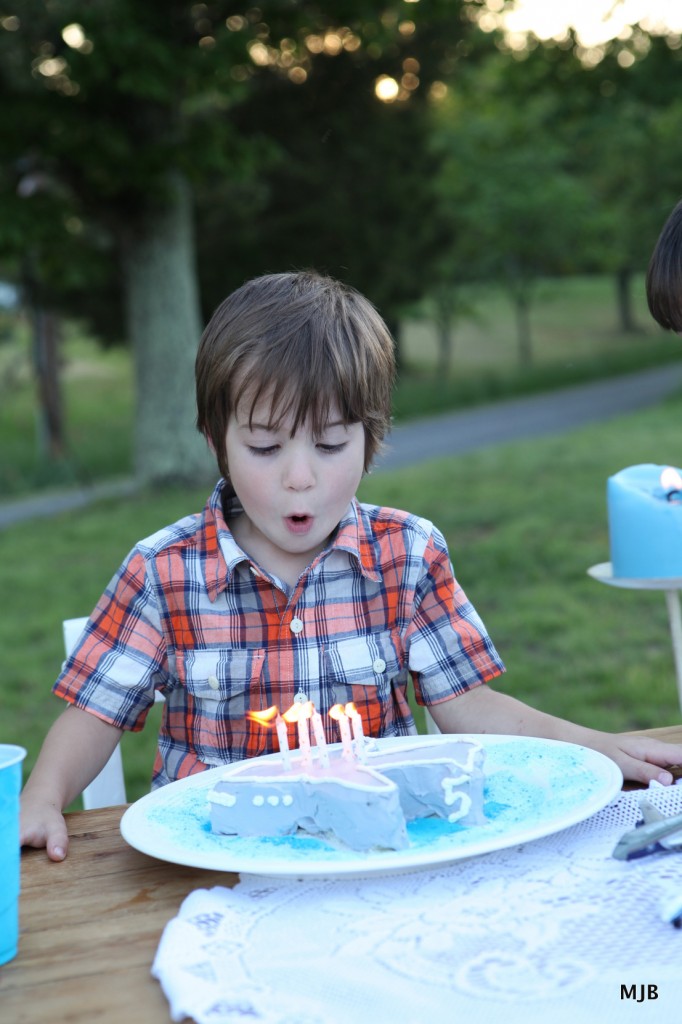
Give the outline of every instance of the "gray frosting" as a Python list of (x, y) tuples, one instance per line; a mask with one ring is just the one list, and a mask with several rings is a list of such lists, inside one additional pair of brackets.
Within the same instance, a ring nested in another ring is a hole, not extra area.
[(246, 761), (229, 768), (208, 795), (212, 830), (219, 834), (247, 836), (284, 836), (301, 829), (316, 836), (330, 834), (356, 851), (378, 848), (403, 849), (409, 845), (405, 821), (433, 815), (470, 825), (483, 821), (483, 751), (475, 742), (454, 740), (436, 744), (421, 744), (417, 738), (413, 744), (403, 745), (399, 751), (384, 753), (370, 745), (364, 765), (346, 760), (339, 749), (329, 750), (330, 766), (322, 766), (316, 751), (311, 763), (304, 766), (300, 756), (292, 756), (289, 769), (277, 758), (262, 763)]

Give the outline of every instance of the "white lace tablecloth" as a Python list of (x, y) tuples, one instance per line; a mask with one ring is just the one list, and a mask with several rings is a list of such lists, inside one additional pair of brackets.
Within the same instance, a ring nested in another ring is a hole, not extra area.
[[(514, 1022), (638, 1021), (677, 1020), (682, 1012), (682, 932), (661, 918), (661, 902), (682, 890), (682, 852), (658, 853), (625, 863), (610, 856), (617, 839), (638, 820), (641, 793), (632, 791), (584, 822), (544, 839), (429, 870), (361, 878), (295, 880), (243, 875), (235, 889), (219, 887), (192, 892), (163, 933), (151, 973), (161, 982), (175, 1021), (190, 1017), (200, 1024), (389, 1024), (436, 1024)], [(645, 795), (666, 815), (682, 813), (682, 785), (666, 789), (655, 784)]]

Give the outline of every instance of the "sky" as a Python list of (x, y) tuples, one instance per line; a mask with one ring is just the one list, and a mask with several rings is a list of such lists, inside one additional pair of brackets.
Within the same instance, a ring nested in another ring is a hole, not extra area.
[[(560, 36), (569, 25), (576, 29), (581, 43), (585, 46), (595, 46), (617, 36), (635, 22), (641, 22), (648, 31), (661, 31), (682, 32), (682, 2), (677, 0), (571, 0), (517, 0), (516, 9), (505, 17), (504, 22), (508, 30), (515, 33), (531, 30), (542, 39)], [(494, 0), (490, 5), (493, 9), (497, 6)]]

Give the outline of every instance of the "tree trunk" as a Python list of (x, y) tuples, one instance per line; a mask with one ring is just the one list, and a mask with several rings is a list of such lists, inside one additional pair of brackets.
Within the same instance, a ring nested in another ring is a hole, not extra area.
[(65, 454), (63, 405), (61, 392), (59, 358), (59, 329), (56, 315), (39, 307), (32, 309), (33, 327), (33, 355), (38, 395), (38, 446), (42, 455), (53, 461), (63, 458)]
[(636, 333), (638, 329), (635, 319), (633, 308), (631, 284), (632, 278), (632, 273), (629, 269), (621, 268), (616, 273), (616, 284), (618, 319), (619, 329), (624, 333)]
[(441, 381), (447, 381), (450, 375), (452, 367), (454, 307), (452, 301), (444, 296), (437, 295), (435, 299), (436, 312), (435, 317), (438, 345), (438, 352), (436, 372), (438, 377)]
[(532, 363), (533, 359), (530, 319), (530, 303), (524, 291), (518, 291), (515, 296), (515, 300), (517, 332), (517, 341), (520, 365), (525, 368), (529, 367)]
[(65, 457), (66, 451), (59, 353), (60, 334), (58, 316), (52, 311), (45, 308), (38, 274), (39, 252), (30, 247), (24, 258), (22, 269), (22, 289), (29, 313), (32, 330), (32, 365), (35, 381), (37, 402), (36, 417), (36, 446), (40, 457), (56, 462)]
[(195, 425), (194, 363), (201, 327), (195, 256), (192, 203), (189, 186), (182, 178), (172, 177), (166, 204), (150, 210), (135, 231), (126, 236), (123, 252), (127, 326), (134, 354), (136, 397), (134, 444), (135, 475), (141, 484), (189, 483), (203, 481), (216, 474), (215, 465)]

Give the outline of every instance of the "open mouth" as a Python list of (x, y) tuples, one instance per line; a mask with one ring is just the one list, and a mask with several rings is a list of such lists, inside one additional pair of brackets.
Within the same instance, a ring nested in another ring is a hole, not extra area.
[(306, 532), (312, 525), (313, 521), (313, 517), (307, 514), (294, 514), (286, 517), (286, 522), (289, 529), (293, 532)]

